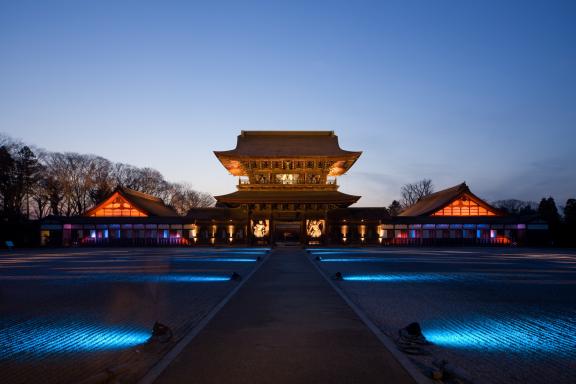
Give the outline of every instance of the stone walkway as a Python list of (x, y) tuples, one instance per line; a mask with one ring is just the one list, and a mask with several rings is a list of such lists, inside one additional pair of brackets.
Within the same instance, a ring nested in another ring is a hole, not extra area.
[(280, 249), (274, 251), (268, 260), (246, 284), (166, 369), (155, 383), (377, 383), (415, 383), (411, 377), (356, 315), (307, 260), (304, 251), (297, 249)]

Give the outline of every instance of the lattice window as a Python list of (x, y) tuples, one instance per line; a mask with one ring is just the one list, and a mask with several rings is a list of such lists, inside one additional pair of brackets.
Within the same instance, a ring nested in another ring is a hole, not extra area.
[(120, 196), (116, 196), (110, 201), (106, 203), (95, 211), (90, 214), (90, 216), (107, 217), (144, 217), (148, 216), (148, 215), (136, 208), (123, 198)]
[(496, 216), (496, 213), (488, 209), (465, 197), (463, 197), (457, 200), (456, 200), (444, 208), (433, 213), (432, 216)]

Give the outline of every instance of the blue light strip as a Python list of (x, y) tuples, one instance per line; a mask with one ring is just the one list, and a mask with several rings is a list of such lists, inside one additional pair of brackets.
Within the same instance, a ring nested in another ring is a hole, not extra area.
[[(362, 257), (354, 258), (327, 258), (321, 257), (318, 261), (325, 262), (377, 262), (385, 262), (390, 260), (391, 259), (381, 258), (360, 258)], [(392, 259), (393, 261), (397, 261), (396, 259)]]
[(188, 275), (172, 274), (170, 275), (153, 275), (147, 278), (147, 276), (143, 276), (146, 281), (171, 282), (220, 282), (227, 281), (231, 280), (231, 276), (213, 275)]
[(422, 274), (413, 273), (415, 274), (383, 274), (361, 275), (343, 275), (343, 281), (370, 282), (438, 282), (454, 280), (454, 278), (446, 275), (430, 273)]
[(436, 321), (434, 325), (423, 324), (423, 332), (426, 338), (433, 343), (447, 348), (473, 350), (489, 350), (513, 352), (540, 352), (555, 353), (576, 358), (576, 334), (574, 330), (576, 326), (576, 318), (572, 317), (568, 318), (544, 316), (540, 317), (527, 317), (519, 316), (515, 318), (479, 316), (471, 319)]
[(103, 324), (88, 323), (77, 319), (66, 322), (35, 319), (1, 329), (0, 334), (0, 360), (19, 358), (39, 357), (48, 354), (125, 349), (130, 348), (147, 342), (151, 335), (151, 331), (127, 326), (110, 326)]

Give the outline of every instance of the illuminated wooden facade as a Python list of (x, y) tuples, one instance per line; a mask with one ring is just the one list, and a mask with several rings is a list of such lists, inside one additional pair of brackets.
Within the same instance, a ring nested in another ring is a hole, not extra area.
[(338, 143), (338, 137), (331, 131), (242, 131), (237, 140), (236, 148), (228, 151), (216, 151), (215, 155), (231, 175), (239, 177), (237, 191), (230, 194), (215, 197), (219, 206), (245, 210), (253, 231), (247, 235), (258, 242), (281, 241), (313, 239), (308, 241), (320, 241), (325, 236), (327, 225), (327, 212), (332, 209), (348, 207), (361, 197), (346, 194), (338, 191), (337, 177), (343, 175), (350, 169), (362, 153), (342, 150)]
[(386, 208), (350, 208), (360, 197), (339, 192), (336, 180), (351, 168), (362, 153), (342, 150), (339, 146), (337, 137), (332, 131), (243, 131), (238, 137), (236, 149), (214, 153), (231, 175), (238, 177), (237, 191), (216, 197), (217, 207), (192, 209), (184, 216), (180, 216), (159, 198), (125, 188), (117, 188), (113, 193), (82, 216), (65, 218), (52, 216), (41, 223), (41, 243), (48, 245), (206, 246), (225, 245), (269, 245), (289, 241), (310, 245), (324, 244), (343, 245), (435, 245), (454, 244), (493, 245), (526, 244), (535, 239), (535, 243), (546, 238), (547, 226), (531, 218), (517, 218), (508, 216), (472, 193), (465, 183), (433, 193), (407, 208), (397, 216), (391, 217)]
[(93, 217), (148, 217), (148, 214), (137, 208), (131, 203), (117, 190), (113, 195), (102, 203), (88, 211), (85, 215)]

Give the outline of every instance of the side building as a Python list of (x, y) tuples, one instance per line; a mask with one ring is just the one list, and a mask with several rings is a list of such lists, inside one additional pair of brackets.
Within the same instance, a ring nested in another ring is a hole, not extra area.
[(191, 209), (186, 216), (180, 216), (159, 198), (125, 188), (118, 188), (108, 197), (79, 217), (49, 217), (41, 223), (41, 241), (43, 245), (128, 245), (132, 246), (267, 245), (289, 242), (311, 245), (327, 244), (342, 245), (435, 245), (458, 244), (487, 245), (528, 244), (545, 241), (548, 226), (531, 218), (510, 217), (473, 194), (465, 183), (428, 195), (393, 218), (385, 208), (357, 208), (349, 207), (361, 198), (340, 192), (336, 178), (347, 173), (362, 153), (340, 149), (337, 136), (331, 131), (242, 131), (233, 150), (214, 152), (217, 158), (232, 176), (238, 177), (237, 191), (216, 197), (216, 207)]

